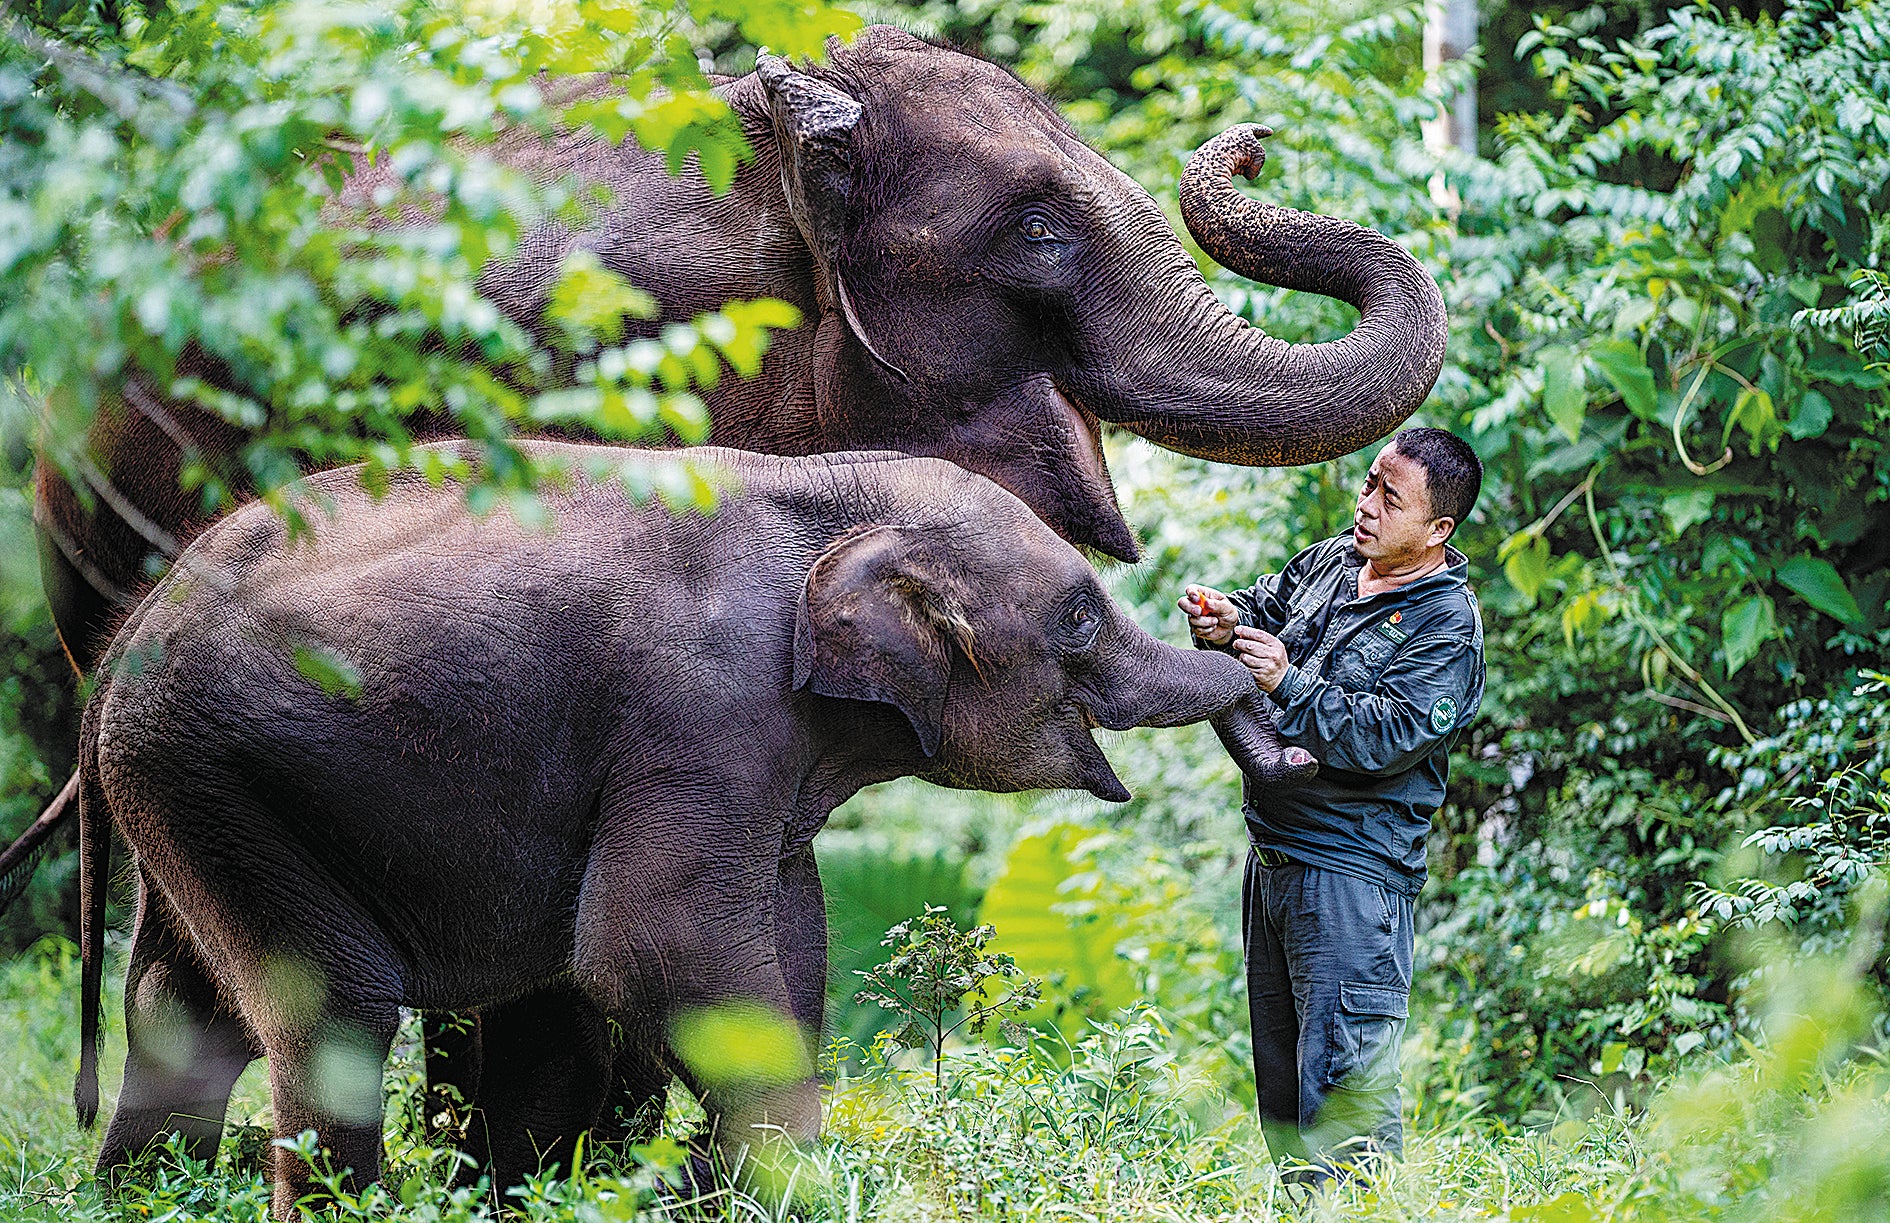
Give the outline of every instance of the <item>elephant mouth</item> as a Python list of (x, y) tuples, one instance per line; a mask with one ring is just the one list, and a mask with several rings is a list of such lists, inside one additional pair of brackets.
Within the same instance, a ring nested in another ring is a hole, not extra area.
[(1084, 406), (1079, 396), (1052, 378), (1044, 375), (1039, 385), (1054, 414), (1060, 421), (1067, 451), (1047, 457), (1064, 472), (1060, 481), (1068, 498), (1067, 521), (1053, 525), (1072, 542), (1132, 563), (1140, 558), (1139, 544), (1121, 512), (1103, 449), (1100, 418)]

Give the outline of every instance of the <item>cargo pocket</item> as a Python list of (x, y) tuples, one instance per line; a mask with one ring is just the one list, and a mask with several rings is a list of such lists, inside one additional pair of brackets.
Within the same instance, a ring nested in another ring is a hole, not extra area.
[(1399, 1053), (1408, 1010), (1408, 995), (1394, 989), (1347, 982), (1340, 985), (1339, 1007), (1334, 1013), (1333, 1053), (1329, 1086), (1360, 1092), (1377, 1092), (1396, 1087), (1400, 1083)]

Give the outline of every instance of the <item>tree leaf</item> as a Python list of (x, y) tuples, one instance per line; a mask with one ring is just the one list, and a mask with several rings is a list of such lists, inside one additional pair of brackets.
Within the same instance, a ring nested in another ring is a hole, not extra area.
[(1776, 447), (1777, 441), (1783, 430), (1777, 421), (1775, 405), (1771, 395), (1762, 389), (1751, 388), (1740, 391), (1728, 424), (1740, 426), (1749, 436), (1749, 452), (1756, 457), (1762, 446)]
[(1779, 581), (1816, 609), (1848, 625), (1857, 625), (1863, 621), (1862, 612), (1842, 577), (1830, 563), (1820, 558), (1800, 555), (1777, 568), (1776, 575)]
[(1658, 415), (1658, 399), (1654, 377), (1645, 362), (1637, 345), (1626, 340), (1606, 340), (1593, 345), (1589, 351), (1589, 357), (1621, 395), (1631, 412), (1645, 419), (1654, 420)]
[(1541, 351), (1540, 358), (1543, 374), (1543, 396), (1545, 409), (1550, 419), (1572, 442), (1578, 440), (1586, 408), (1586, 381), (1585, 370), (1574, 350), (1564, 346), (1551, 346)]
[(1667, 495), (1662, 499), (1661, 508), (1672, 532), (1676, 536), (1684, 535), (1689, 527), (1708, 518), (1714, 503), (1714, 492), (1705, 488), (1693, 488)]
[(1550, 550), (1547, 541), (1538, 534), (1524, 531), (1510, 537), (1498, 552), (1503, 558), (1505, 576), (1516, 589), (1533, 602), (1536, 598), (1549, 573)]
[[(1065, 909), (1095, 888), (1072, 885), (1084, 868), (1074, 857), (1079, 846), (1093, 834), (1074, 824), (1060, 824), (1017, 842), (1006, 857), (1004, 869), (986, 896), (979, 916), (996, 926), (998, 933), (993, 945), (1013, 956), (1018, 967), (1030, 975), (1060, 978), (1058, 994), (1071, 995), (1084, 990), (1089, 1012), (1104, 1013), (1131, 1004), (1138, 994), (1129, 963), (1116, 953), (1125, 915), (1104, 900), (1091, 918), (1052, 909), (1054, 903)], [(1080, 1026), (1085, 1007), (1073, 1007), (1059, 1021), (1068, 1027)]]
[(1726, 656), (1727, 672), (1730, 677), (1754, 657), (1763, 643), (1777, 636), (1775, 606), (1769, 597), (1762, 594), (1744, 599), (1730, 607), (1722, 614), (1721, 627)]
[(1826, 396), (1815, 390), (1806, 390), (1795, 407), (1785, 427), (1789, 435), (1795, 440), (1805, 440), (1819, 437), (1827, 430), (1833, 419), (1833, 406)]

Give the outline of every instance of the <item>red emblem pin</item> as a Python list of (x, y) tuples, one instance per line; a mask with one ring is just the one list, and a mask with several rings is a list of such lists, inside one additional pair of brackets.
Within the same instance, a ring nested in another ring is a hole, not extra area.
[(1402, 616), (1401, 612), (1394, 612), (1389, 618), (1388, 623), (1395, 625), (1401, 621)]

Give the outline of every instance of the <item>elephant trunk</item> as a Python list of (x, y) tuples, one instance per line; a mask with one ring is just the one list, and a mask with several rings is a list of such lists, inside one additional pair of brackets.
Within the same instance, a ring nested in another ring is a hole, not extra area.
[(1116, 627), (1120, 635), (1109, 653), (1111, 661), (1103, 666), (1082, 700), (1097, 724), (1113, 731), (1139, 726), (1172, 727), (1206, 720), (1231, 707), (1255, 688), (1247, 670), (1224, 653), (1181, 649), (1158, 640), (1125, 619)]
[[(1174, 242), (1135, 241), (1126, 272), (1144, 285), (1141, 293), (1117, 295), (1137, 317), (1114, 322), (1113, 334), (1139, 338), (1127, 349), (1084, 364), (1072, 385), (1085, 408), (1164, 447), (1217, 461), (1270, 466), (1300, 465), (1336, 458), (1389, 434), (1422, 403), (1441, 369), (1446, 333), (1445, 310), (1437, 285), (1411, 255), (1382, 235), (1347, 221), (1278, 207), (1247, 198), (1234, 188), (1232, 174), (1256, 177), (1263, 162), (1266, 128), (1249, 124), (1232, 128), (1207, 143), (1192, 157), (1179, 189), (1184, 222), (1205, 251), (1227, 268), (1259, 282), (1336, 297), (1359, 309), (1358, 323), (1346, 337), (1322, 344), (1290, 344), (1269, 336), (1225, 308)], [(1170, 286), (1168, 293), (1148, 291), (1149, 284)]]
[(1136, 726), (1171, 727), (1207, 720), (1243, 773), (1261, 783), (1297, 782), (1311, 778), (1317, 770), (1317, 761), (1304, 749), (1288, 746), (1280, 737), (1265, 702), (1247, 669), (1227, 654), (1217, 651), (1180, 649), (1157, 640), (1133, 626), (1125, 625), (1125, 635), (1106, 679), (1086, 703), (1097, 724), (1114, 731)]
[(1317, 760), (1303, 748), (1287, 745), (1280, 736), (1266, 701), (1255, 688), (1239, 701), (1211, 718), (1210, 724), (1230, 755), (1248, 778), (1263, 785), (1292, 784), (1310, 780), (1318, 771)]

